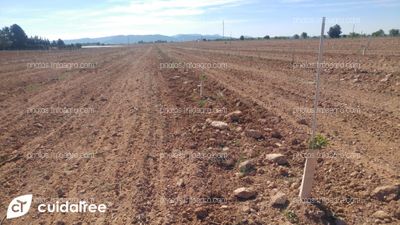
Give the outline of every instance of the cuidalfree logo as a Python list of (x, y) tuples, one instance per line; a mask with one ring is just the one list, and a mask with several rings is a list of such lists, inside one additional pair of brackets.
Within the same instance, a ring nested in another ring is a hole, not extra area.
[(29, 194), (25, 195), (19, 196), (13, 199), (9, 205), (7, 211), (7, 219), (10, 219), (20, 217), (28, 213), (32, 202), (32, 194)]

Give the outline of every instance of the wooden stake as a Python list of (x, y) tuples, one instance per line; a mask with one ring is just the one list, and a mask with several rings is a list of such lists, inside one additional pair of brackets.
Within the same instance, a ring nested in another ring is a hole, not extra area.
[(203, 97), (203, 80), (201, 80), (200, 87), (200, 97)]
[(369, 47), (372, 35), (368, 38), (368, 41), (366, 45), (366, 47), (365, 45), (362, 53), (363, 57), (364, 56), (366, 52), (366, 51), (368, 48)]
[(294, 47), (292, 50), (292, 56), (291, 63), (293, 69), (294, 61)]
[[(311, 149), (308, 152), (312, 154), (307, 154), (307, 156), (312, 156), (306, 158), (305, 166), (299, 195), (300, 199), (304, 199), (309, 198), (311, 193), (317, 159), (315, 156), (315, 150)], [(323, 43), (325, 24), (325, 17), (323, 17), (322, 20), (321, 32), (319, 48), (318, 60), (316, 78), (316, 87), (314, 103), (314, 110), (312, 128), (312, 135), (311, 140), (314, 140), (316, 133), (316, 125), (317, 127), (316, 120), (318, 103), (319, 91), (319, 82), (321, 66), (323, 47)]]
[(203, 84), (204, 76), (205, 75), (200, 75), (200, 96), (202, 99), (203, 95), (203, 86), (204, 82)]

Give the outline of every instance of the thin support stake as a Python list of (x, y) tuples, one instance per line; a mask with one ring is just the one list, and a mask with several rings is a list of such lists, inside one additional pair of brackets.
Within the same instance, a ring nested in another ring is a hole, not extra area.
[(203, 96), (203, 89), (204, 81), (203, 83), (204, 77), (204, 75), (200, 75), (200, 95), (201, 99)]
[(369, 47), (372, 35), (368, 38), (368, 41), (366, 45), (364, 46), (362, 54), (364, 56), (366, 52), (366, 51), (368, 48)]
[(201, 80), (200, 87), (200, 97), (203, 97), (203, 80)]
[[(311, 157), (306, 158), (305, 166), (299, 195), (300, 199), (309, 198), (311, 193), (317, 159), (314, 155), (314, 150), (310, 149), (310, 154), (306, 154)], [(319, 93), (320, 76), (322, 56), (323, 50), (323, 43), (325, 24), (325, 17), (323, 17), (322, 20), (321, 32), (319, 48), (318, 61), (317, 65), (316, 82), (316, 87), (314, 103), (314, 109), (312, 125), (312, 133), (311, 140), (314, 140), (316, 134), (317, 118), (317, 112)]]

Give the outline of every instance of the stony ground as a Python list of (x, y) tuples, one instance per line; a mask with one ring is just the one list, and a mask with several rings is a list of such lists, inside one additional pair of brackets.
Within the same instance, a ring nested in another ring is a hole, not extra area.
[[(32, 209), (27, 216), (12, 220), (4, 220), (4, 224), (353, 224), (400, 224), (400, 159), (399, 154), (400, 138), (400, 39), (374, 39), (365, 55), (360, 52), (364, 39), (326, 42), (325, 60), (337, 67), (325, 68), (321, 76), (321, 95), (319, 107), (326, 110), (318, 114), (318, 132), (329, 139), (329, 145), (320, 151), (311, 204), (300, 201), (298, 195), (311, 128), (311, 110), (313, 102), (315, 68), (303, 66), (316, 60), (317, 41), (290, 41), (224, 42), (141, 45), (124, 48), (84, 49), (78, 51), (24, 52), (0, 52), (0, 182), (0, 214), (3, 218), (11, 198), (28, 193), (33, 193), (35, 207), (41, 202), (87, 200), (98, 204), (107, 203), (107, 213), (79, 213), (75, 214), (39, 213)], [(33, 68), (26, 65), (35, 62), (94, 63), (94, 68)], [(188, 64), (179, 68), (165, 68), (172, 63), (213, 63), (213, 68), (189, 68)]]

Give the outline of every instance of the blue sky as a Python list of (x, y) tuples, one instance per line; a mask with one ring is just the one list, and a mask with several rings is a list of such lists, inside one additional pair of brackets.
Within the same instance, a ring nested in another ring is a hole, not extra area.
[(337, 23), (340, 24), (344, 33), (350, 33), (355, 25), (355, 32), (370, 33), (379, 29), (387, 31), (392, 28), (400, 29), (400, 0), (258, 0), (118, 0), (35, 0), (22, 0), (18, 1), (0, 0), (0, 27), (9, 26), (15, 23), (19, 24), (28, 35), (37, 35), (53, 39), (61, 38), (68, 39), (133, 34), (159, 34), (170, 35), (186, 33), (217, 34), (222, 34), (222, 20), (225, 20), (225, 35), (236, 37), (241, 35), (256, 36), (268, 35), (273, 36), (298, 34), (304, 31), (311, 35), (318, 35), (322, 16), (327, 16), (327, 28)]

